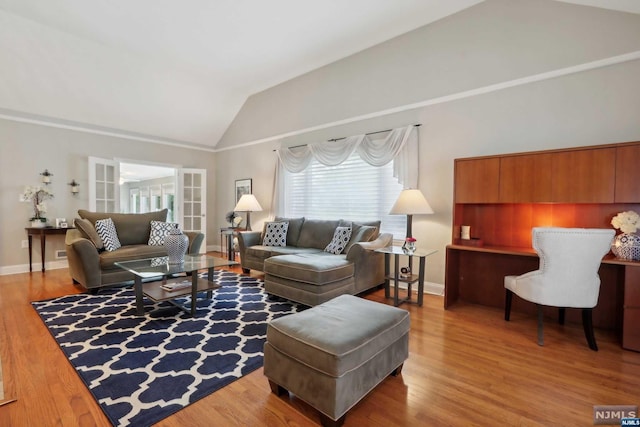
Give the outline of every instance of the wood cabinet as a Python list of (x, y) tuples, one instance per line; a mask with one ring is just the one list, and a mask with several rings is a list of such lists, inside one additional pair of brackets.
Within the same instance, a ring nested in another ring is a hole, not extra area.
[(618, 147), (616, 150), (616, 168), (615, 191), (615, 201), (618, 203), (632, 203), (640, 200), (640, 144), (634, 144)]
[(547, 202), (551, 201), (552, 193), (552, 176), (551, 172), (552, 164), (552, 154), (531, 154), (527, 155), (507, 156), (500, 158), (500, 179), (499, 188), (500, 196), (499, 198), (501, 203), (518, 203)]
[(552, 154), (551, 174), (553, 178), (551, 202), (568, 203), (614, 203), (614, 197), (616, 162), (616, 148), (602, 148), (598, 149), (570, 150), (562, 152), (556, 152)]
[(496, 157), (494, 158), (485, 158), (456, 160), (455, 165), (455, 193), (454, 198), (457, 203), (497, 203), (499, 200), (499, 185), (500, 159)]

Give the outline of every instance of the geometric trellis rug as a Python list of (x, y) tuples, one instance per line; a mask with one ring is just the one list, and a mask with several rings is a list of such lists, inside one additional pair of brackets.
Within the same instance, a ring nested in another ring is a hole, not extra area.
[[(217, 270), (214, 278), (223, 286), (213, 291), (213, 298), (198, 300), (197, 315), (193, 317), (167, 302), (158, 304), (144, 298), (146, 316), (135, 316), (135, 299), (132, 287), (105, 289), (96, 295), (82, 294), (66, 296), (32, 304), (70, 362), (93, 395), (112, 424), (116, 426), (149, 426), (262, 366), (267, 323), (273, 319), (302, 310), (301, 306), (286, 302), (270, 301), (263, 289), (262, 280)], [(187, 296), (181, 301), (188, 304), (190, 300)]]

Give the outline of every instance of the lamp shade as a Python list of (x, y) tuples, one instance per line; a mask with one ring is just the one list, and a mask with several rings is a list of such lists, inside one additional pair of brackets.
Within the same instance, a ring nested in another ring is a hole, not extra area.
[(241, 197), (234, 209), (234, 211), (238, 211), (253, 212), (261, 211), (263, 210), (259, 203), (253, 194), (246, 194), (241, 196)]
[(434, 213), (427, 200), (419, 189), (405, 189), (400, 194), (390, 211), (390, 214), (403, 214), (407, 215), (422, 214), (430, 214)]

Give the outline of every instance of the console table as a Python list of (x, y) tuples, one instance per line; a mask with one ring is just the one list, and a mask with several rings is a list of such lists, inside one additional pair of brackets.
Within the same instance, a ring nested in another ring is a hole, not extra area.
[(25, 227), (28, 237), (29, 261), (29, 271), (32, 272), (32, 242), (33, 236), (38, 236), (40, 240), (41, 254), (42, 272), (45, 272), (45, 260), (46, 238), (47, 235), (54, 235), (65, 234), (69, 228), (49, 227), (35, 228), (37, 227)]
[[(625, 143), (458, 159), (454, 162), (454, 205), (452, 231), (452, 244), (446, 248), (445, 308), (450, 308), (458, 301), (504, 308), (504, 276), (521, 274), (538, 269), (539, 259), (532, 247), (531, 232), (532, 227), (561, 227), (612, 228), (610, 221), (619, 212), (630, 210), (640, 212), (640, 168), (635, 167), (640, 161), (640, 142)], [(603, 259), (599, 272), (601, 283), (599, 301), (593, 312), (593, 322), (595, 326), (619, 331), (623, 349), (640, 350), (640, 262), (620, 260), (609, 254)], [(535, 314), (535, 305), (516, 299), (512, 310)], [(568, 310), (566, 320), (579, 323), (579, 310)], [(471, 227), (471, 240), (461, 240), (461, 229), (463, 225)], [(550, 309), (548, 315), (555, 315), (555, 311)]]
[[(226, 250), (227, 259), (230, 261), (235, 261), (234, 239), (240, 231), (245, 231), (245, 228), (233, 227), (228, 227), (224, 228), (220, 228), (220, 240), (221, 251), (224, 255)], [(223, 240), (225, 241), (223, 245)]]

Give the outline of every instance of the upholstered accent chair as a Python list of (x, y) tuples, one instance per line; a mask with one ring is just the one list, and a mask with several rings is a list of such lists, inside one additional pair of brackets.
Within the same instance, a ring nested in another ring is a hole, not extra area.
[(590, 349), (598, 350), (593, 330), (592, 317), (592, 310), (597, 304), (599, 295), (600, 281), (598, 271), (602, 258), (609, 252), (611, 243), (615, 233), (613, 229), (593, 229), (571, 228), (537, 227), (532, 229), (532, 243), (540, 259), (539, 269), (519, 276), (506, 276), (503, 282), (506, 290), (505, 309), (505, 320), (509, 322), (513, 294), (537, 305), (538, 329), (538, 345), (543, 346), (543, 306), (559, 307), (559, 323), (564, 324), (565, 308), (581, 308), (584, 332)]

